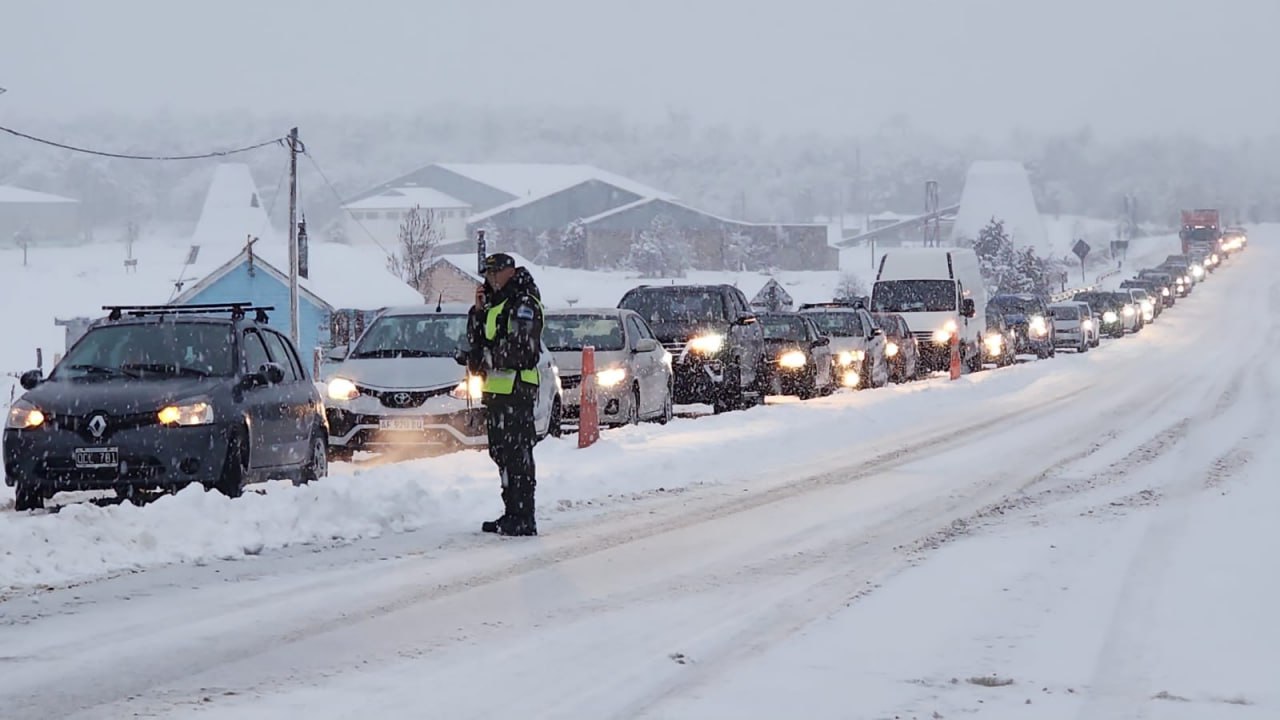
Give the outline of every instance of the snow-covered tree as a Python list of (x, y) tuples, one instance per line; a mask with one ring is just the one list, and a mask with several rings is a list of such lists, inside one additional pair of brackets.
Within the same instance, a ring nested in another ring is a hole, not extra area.
[(849, 272), (845, 272), (840, 275), (839, 280), (834, 292), (834, 300), (841, 302), (848, 302), (858, 298), (867, 297), (869, 294), (865, 285), (861, 279), (855, 274)]
[(420, 207), (415, 207), (407, 212), (400, 225), (397, 251), (387, 259), (387, 266), (390, 271), (426, 297), (432, 293), (427, 272), (435, 258), (435, 251), (440, 242), (440, 233), (434, 222), (432, 211), (423, 212)]
[(692, 264), (689, 243), (670, 216), (664, 213), (659, 213), (653, 217), (648, 228), (640, 232), (633, 243), (627, 263), (630, 268), (640, 272), (643, 277), (683, 277)]
[(979, 260), (980, 269), (989, 292), (995, 293), (1008, 291), (1018, 273), (1016, 253), (1013, 248), (1011, 239), (1004, 227), (1003, 221), (993, 217), (987, 226), (981, 229), (978, 236), (973, 243), (973, 248)]

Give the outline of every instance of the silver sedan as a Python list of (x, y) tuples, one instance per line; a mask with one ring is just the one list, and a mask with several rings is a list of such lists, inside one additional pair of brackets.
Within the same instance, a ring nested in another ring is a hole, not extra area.
[(672, 356), (658, 341), (642, 317), (631, 310), (608, 308), (548, 310), (545, 315), (544, 341), (557, 363), (564, 392), (564, 411), (566, 418), (578, 418), (581, 394), (583, 347), (593, 346), (599, 422), (603, 425), (624, 425), (649, 420), (665, 423), (674, 415)]

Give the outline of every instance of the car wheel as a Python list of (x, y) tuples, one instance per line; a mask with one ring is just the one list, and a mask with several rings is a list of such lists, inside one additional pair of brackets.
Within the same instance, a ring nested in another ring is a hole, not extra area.
[(559, 438), (563, 436), (563, 416), (561, 402), (557, 397), (553, 402), (549, 422), (547, 436)]
[(641, 396), (639, 386), (633, 386), (631, 402), (631, 408), (625, 421), (625, 425), (636, 425), (640, 423)]
[(23, 483), (19, 482), (15, 488), (15, 511), (20, 512), (24, 512), (34, 510), (39, 510), (44, 508), (44, 494), (39, 490)]
[(658, 417), (657, 422), (662, 425), (669, 423), (674, 418), (674, 403), (673, 399), (674, 391), (669, 385), (664, 404), (662, 414)]
[(310, 442), (310, 451), (308, 461), (302, 470), (301, 483), (309, 483), (327, 477), (328, 471), (328, 457), (327, 438), (318, 432), (312, 438)]
[(246, 474), (246, 461), (248, 456), (244, 431), (238, 430), (233, 432), (228, 441), (226, 455), (221, 476), (215, 482), (212, 488), (230, 498), (236, 498), (241, 495)]
[(1056, 357), (1056, 347), (1050, 346), (1047, 352), (1047, 357), (1052, 358)]
[[(734, 367), (725, 369), (721, 386), (717, 389), (716, 396), (713, 401), (713, 410), (715, 414), (719, 414), (732, 411), (741, 408), (743, 393), (740, 368)], [(763, 378), (758, 372), (757, 379), (758, 386)], [(761, 394), (763, 398), (763, 388)]]

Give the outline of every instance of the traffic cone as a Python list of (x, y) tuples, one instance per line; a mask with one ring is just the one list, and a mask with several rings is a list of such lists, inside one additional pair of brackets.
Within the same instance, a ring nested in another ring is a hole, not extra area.
[(950, 345), (951, 349), (950, 362), (950, 379), (954, 381), (960, 378), (962, 369), (959, 345), (958, 333), (953, 333), (951, 337), (951, 341)]
[(594, 368), (594, 346), (586, 346), (583, 350), (579, 413), (578, 448), (585, 448), (596, 442), (599, 437), (598, 410), (596, 387), (596, 376)]

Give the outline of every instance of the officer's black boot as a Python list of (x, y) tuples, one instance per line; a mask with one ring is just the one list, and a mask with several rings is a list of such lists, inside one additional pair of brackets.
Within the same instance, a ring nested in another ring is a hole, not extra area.
[(514, 494), (508, 483), (504, 482), (502, 489), (502, 497), (504, 505), (504, 513), (498, 518), (492, 521), (484, 521), (482, 524), (482, 532), (489, 533), (501, 533), (501, 528), (508, 522), (515, 504)]
[(513, 478), (512, 504), (508, 505), (508, 513), (501, 523), (497, 524), (497, 533), (506, 536), (537, 536), (537, 530), (534, 509), (534, 485), (531, 478)]

